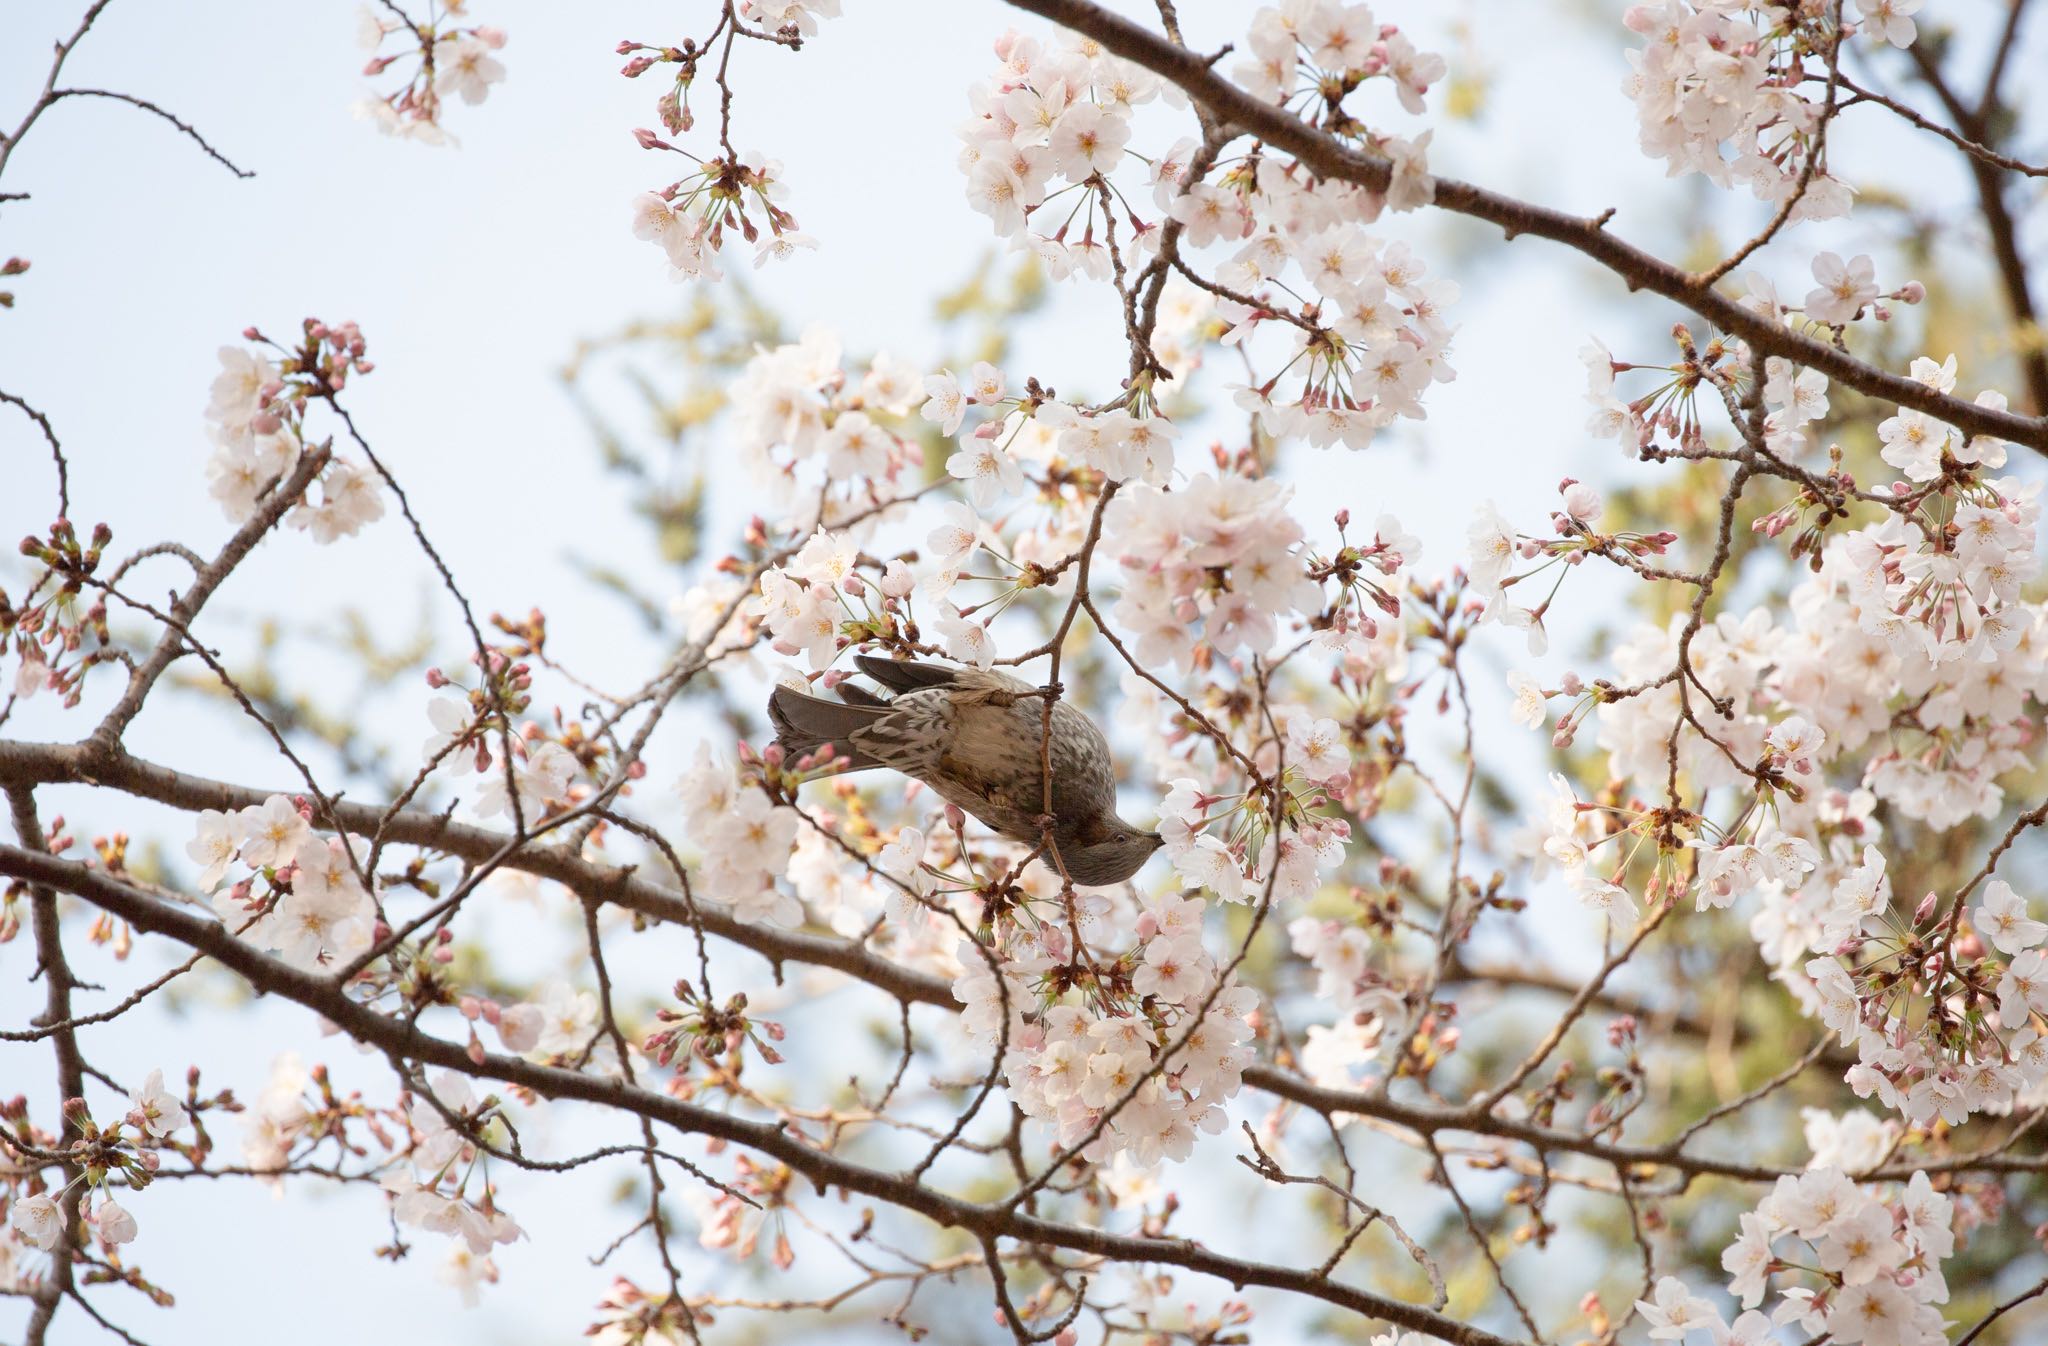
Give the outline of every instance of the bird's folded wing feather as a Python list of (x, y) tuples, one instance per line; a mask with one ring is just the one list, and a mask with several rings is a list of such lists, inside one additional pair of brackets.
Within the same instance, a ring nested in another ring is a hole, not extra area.
[(887, 713), (870, 720), (852, 735), (853, 745), (878, 764), (915, 777), (928, 779), (939, 772), (940, 762), (952, 739), (954, 710), (950, 693), (940, 689), (907, 692), (894, 698)]
[(862, 671), (886, 688), (901, 693), (941, 687), (967, 691), (997, 691), (1013, 693), (1034, 693), (1036, 688), (1020, 679), (993, 669), (983, 670), (869, 655), (857, 655), (856, 660)]

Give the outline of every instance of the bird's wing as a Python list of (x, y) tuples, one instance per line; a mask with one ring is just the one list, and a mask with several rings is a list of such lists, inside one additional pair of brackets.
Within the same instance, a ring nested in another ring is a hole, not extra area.
[(906, 692), (896, 697), (884, 712), (872, 716), (851, 735), (851, 744), (872, 762), (927, 781), (940, 772), (940, 763), (953, 737), (954, 707), (950, 693), (940, 688)]
[(874, 706), (846, 704), (816, 697), (790, 686), (778, 686), (770, 695), (769, 716), (784, 751), (792, 756), (807, 754), (828, 742), (841, 754), (850, 758), (849, 771), (882, 764), (859, 751), (858, 732), (889, 713), (888, 705), (878, 702)]
[(838, 684), (836, 690), (841, 700), (850, 705), (869, 708), (884, 708), (890, 704), (888, 700), (866, 690), (849, 681)]
[(997, 690), (1022, 693), (1036, 691), (1032, 685), (1005, 673), (908, 660), (901, 660), (871, 655), (857, 655), (856, 660), (862, 671), (886, 688), (898, 693), (906, 693), (929, 688), (957, 688), (965, 690)]

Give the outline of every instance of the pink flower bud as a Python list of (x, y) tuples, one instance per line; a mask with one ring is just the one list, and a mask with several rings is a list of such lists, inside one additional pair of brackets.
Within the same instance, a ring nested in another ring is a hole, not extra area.
[(1915, 305), (1924, 301), (1926, 293), (1924, 285), (1916, 280), (1905, 283), (1894, 295), (1900, 302), (1910, 305)]
[(622, 68), (620, 73), (627, 78), (636, 78), (652, 67), (656, 62), (655, 58), (648, 56), (637, 56), (631, 60)]
[(425, 679), (428, 686), (434, 689), (440, 689), (449, 685), (449, 681), (443, 672), (437, 667), (430, 667), (425, 674)]
[(464, 996), (459, 1000), (458, 1007), (464, 1018), (473, 1021), (480, 1017), (482, 1010), (481, 1004), (474, 996)]
[(633, 133), (636, 141), (642, 149), (649, 149), (670, 148), (654, 131), (644, 128), (635, 128)]
[(1561, 691), (1568, 696), (1577, 696), (1583, 691), (1584, 685), (1580, 677), (1575, 672), (1567, 671), (1561, 678)]
[(474, 35), (488, 47), (494, 50), (503, 48), (507, 40), (507, 35), (504, 30), (493, 26), (480, 26), (473, 30)]

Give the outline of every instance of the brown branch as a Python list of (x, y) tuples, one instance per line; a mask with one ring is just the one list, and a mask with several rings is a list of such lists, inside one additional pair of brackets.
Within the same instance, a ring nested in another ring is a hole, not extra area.
[[(2006, 184), (1999, 167), (1973, 155), (1968, 160), (1997, 271), (2018, 335), (2014, 350), (2026, 383), (2029, 402), (2037, 416), (2048, 416), (2048, 350), (2042, 346), (2042, 330), (2031, 292), (2027, 264), (2020, 251), (2016, 224), (2005, 198)], [(1915, 44), (1907, 50), (1924, 82), (1931, 88), (1963, 136), (1989, 144), (1996, 138), (1992, 126), (1979, 112), (1966, 106), (1947, 81), (1926, 44)]]
[(0, 135), (0, 176), (4, 172), (14, 150), (39, 118), (55, 101), (56, 84), (67, 58), (111, 0), (94, 0), (87, 9), (70, 38), (57, 42), (43, 90), (12, 135)]
[[(830, 968), (906, 1002), (959, 1010), (947, 981), (890, 961), (855, 942), (746, 922), (624, 868), (589, 861), (562, 847), (532, 846), (505, 859), (505, 867), (562, 883), (572, 890), (680, 927), (700, 921), (703, 932), (751, 950), (778, 968), (790, 963)], [(1629, 1145), (1486, 1113), (1474, 1107), (1409, 1104), (1376, 1092), (1325, 1088), (1279, 1066), (1255, 1063), (1244, 1071), (1244, 1084), (1321, 1113), (1368, 1116), (1421, 1134), (1459, 1130), (1549, 1150), (1579, 1153), (1608, 1163), (1670, 1168), (1688, 1175), (1715, 1175), (1767, 1183), (1797, 1169), (1682, 1153), (1673, 1145)], [(88, 745), (27, 744), (0, 740), (0, 786), (68, 782), (105, 786), (192, 812), (210, 808), (228, 811), (260, 803), (272, 793), (176, 772), (122, 753), (102, 758)], [(503, 849), (505, 835), (418, 810), (404, 810), (390, 825), (391, 840), (480, 861)], [(1867, 1178), (1908, 1177), (1915, 1168), (1939, 1171), (2048, 1172), (2048, 1156), (2014, 1157), (1993, 1152), (1874, 1171)], [(376, 825), (382, 810), (338, 799), (334, 816), (348, 830), (361, 834)]]
[(53, 103), (64, 98), (103, 98), (122, 102), (151, 113), (167, 122), (195, 143), (210, 157), (227, 169), (237, 178), (248, 179), (255, 176), (254, 171), (241, 169), (212, 145), (193, 127), (159, 106), (147, 100), (120, 92), (97, 89), (73, 88), (54, 91), (49, 98)]
[(68, 464), (60, 443), (47, 416), (22, 398), (0, 390), (0, 401), (14, 405), (38, 425), (51, 450), (57, 476), (59, 504), (59, 517), (68, 518), (70, 511), (68, 488)]
[(248, 554), (298, 500), (330, 458), (327, 447), (306, 446), (291, 472), (271, 489), (252, 516), (233, 534), (217, 555), (173, 602), (169, 613), (176, 625), (164, 633), (148, 659), (132, 671), (127, 688), (95, 729), (91, 741), (103, 751), (116, 751), (122, 734), (140, 712), (149, 693), (169, 665), (185, 650), (186, 638), (181, 628), (189, 628), (207, 601)]
[(2033, 1285), (1999, 1304), (1991, 1310), (1956, 1341), (1955, 1346), (1968, 1346), (1979, 1338), (1993, 1323), (2015, 1308), (2048, 1292), (2048, 1276)]
[(1844, 107), (1866, 102), (1885, 108), (1916, 128), (1939, 136), (1971, 157), (2015, 173), (2035, 177), (2048, 177), (2048, 165), (2036, 165), (1998, 152), (1928, 118), (1906, 103), (1876, 90), (1860, 85), (1847, 75), (1841, 75), (1841, 84), (1855, 96)]
[[(66, 1151), (85, 1138), (79, 1119), (70, 1112), (69, 1100), (85, 1098), (85, 1068), (74, 1031), (66, 1025), (71, 1018), (71, 994), (76, 982), (63, 951), (57, 893), (48, 885), (31, 883), (31, 897), (38, 968), (45, 982), (45, 1008), (39, 1022), (55, 1028), (51, 1036), (56, 1060), (62, 1143)], [(33, 1291), (34, 1308), (24, 1336), (25, 1346), (43, 1346), (60, 1302), (75, 1293), (75, 1240), (84, 1240), (80, 1209), (85, 1191), (78, 1165), (68, 1157), (62, 1163), (64, 1186), (59, 1198), (63, 1226), (57, 1245), (51, 1249), (49, 1277)], [(51, 860), (31, 788), (9, 785), (7, 792), (15, 830), (25, 853)]]

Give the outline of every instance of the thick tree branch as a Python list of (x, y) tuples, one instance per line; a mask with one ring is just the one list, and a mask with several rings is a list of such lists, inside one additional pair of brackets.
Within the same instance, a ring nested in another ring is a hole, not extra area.
[[(503, 858), (504, 867), (562, 883), (583, 898), (595, 898), (649, 917), (702, 931), (748, 949), (777, 965), (794, 964), (829, 968), (908, 1002), (957, 1011), (960, 1007), (946, 981), (891, 961), (855, 942), (745, 921), (623, 867), (592, 862), (560, 846), (532, 845)], [(1674, 1144), (1631, 1145), (1592, 1134), (1520, 1121), (1475, 1107), (1401, 1102), (1380, 1092), (1324, 1088), (1278, 1065), (1254, 1064), (1243, 1073), (1246, 1085), (1326, 1115), (1365, 1116), (1424, 1136), (1455, 1130), (1533, 1146), (1540, 1151), (1578, 1153), (1609, 1164), (1768, 1183), (1797, 1168), (1690, 1154)], [(121, 753), (99, 756), (90, 745), (29, 744), (0, 740), (0, 785), (79, 783), (104, 786), (190, 811), (249, 807), (274, 793), (180, 773)], [(506, 836), (410, 808), (390, 816), (385, 836), (393, 842), (431, 848), (478, 863), (502, 852)], [(1865, 1175), (1873, 1179), (1909, 1176), (1914, 1171), (2048, 1172), (2048, 1156), (2005, 1156), (1994, 1147), (1990, 1152), (1887, 1168)], [(334, 813), (342, 826), (363, 835), (388, 817), (374, 806), (337, 801)]]
[[(39, 1022), (50, 1027), (56, 1063), (59, 1105), (85, 1097), (85, 1066), (71, 1021), (71, 993), (76, 983), (62, 947), (57, 893), (48, 885), (32, 884), (30, 892), (38, 970), (45, 983), (45, 1008)], [(80, 1209), (84, 1191), (78, 1166), (67, 1158), (60, 1167), (65, 1183), (59, 1202), (63, 1218), (63, 1234), (51, 1252), (49, 1277), (33, 1291), (34, 1306), (24, 1339), (28, 1346), (42, 1346), (60, 1303), (75, 1291), (75, 1241), (85, 1238)], [(25, 853), (50, 859), (31, 788), (11, 785), (6, 789), (16, 833)], [(62, 1115), (62, 1142), (66, 1149), (84, 1137), (78, 1121), (65, 1109)]]
[(257, 509), (173, 603), (169, 614), (175, 624), (168, 627), (147, 660), (133, 670), (127, 688), (94, 731), (93, 741), (108, 750), (114, 749), (164, 671), (186, 649), (187, 631), (207, 601), (263, 537), (276, 526), (326, 464), (331, 453), (325, 446), (306, 446), (290, 473), (260, 501)]
[[(2020, 252), (2017, 225), (2005, 198), (2006, 180), (2001, 167), (1973, 154), (1967, 158), (1999, 278), (2016, 331), (2015, 353), (2025, 380), (2030, 404), (2037, 415), (2048, 416), (2048, 351), (2032, 296), (2027, 265)], [(1969, 108), (1952, 88), (1925, 44), (1915, 44), (1907, 50), (1922, 78), (1934, 92), (1964, 138), (1995, 148), (1996, 131), (1982, 111)], [(1986, 100), (1995, 99), (1995, 83), (1987, 86)], [(2016, 24), (2018, 10), (2015, 5), (2013, 17)]]

